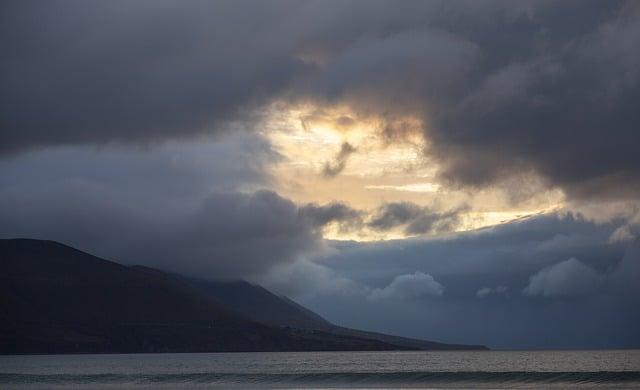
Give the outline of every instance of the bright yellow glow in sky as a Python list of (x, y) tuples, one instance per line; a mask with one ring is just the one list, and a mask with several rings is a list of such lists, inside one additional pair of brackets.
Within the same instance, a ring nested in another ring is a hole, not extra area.
[[(506, 222), (554, 209), (563, 203), (563, 194), (556, 190), (542, 190), (525, 201), (515, 204), (504, 191), (498, 188), (472, 192), (466, 190), (447, 187), (437, 179), (437, 164), (425, 154), (425, 141), (418, 131), (405, 133), (402, 139), (386, 142), (383, 130), (384, 122), (380, 118), (360, 117), (343, 107), (321, 109), (311, 106), (286, 107), (278, 106), (271, 111), (263, 132), (284, 159), (271, 167), (275, 189), (283, 195), (299, 203), (314, 203), (323, 204), (335, 201), (343, 202), (360, 210), (373, 210), (384, 203), (405, 201), (424, 206), (437, 205), (444, 210), (468, 206), (458, 230), (469, 230)], [(401, 230), (382, 233), (371, 231), (365, 228), (357, 232), (341, 232), (337, 226), (327, 226), (325, 233), (325, 238), (338, 239), (371, 240), (405, 238), (406, 234)], [(346, 141), (356, 150), (345, 159), (344, 169), (336, 175), (330, 177), (322, 173), (327, 164), (335, 165), (342, 146)], [(413, 118), (404, 118), (405, 123), (419, 129), (419, 124)]]

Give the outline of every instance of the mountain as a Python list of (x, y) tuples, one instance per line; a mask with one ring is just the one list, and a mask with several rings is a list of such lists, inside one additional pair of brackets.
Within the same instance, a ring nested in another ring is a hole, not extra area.
[(102, 259), (56, 242), (25, 239), (0, 240), (0, 353), (157, 352), (274, 351), (422, 349), (405, 343), (386, 341), (379, 335), (336, 327), (316, 314), (283, 297), (278, 297), (262, 287), (243, 282), (206, 282), (139, 266), (126, 266)]
[(212, 298), (233, 309), (247, 317), (259, 322), (281, 327), (294, 327), (303, 329), (316, 330), (342, 336), (348, 336), (379, 341), (395, 345), (403, 348), (425, 350), (479, 350), (488, 349), (484, 346), (478, 345), (447, 344), (431, 341), (409, 338), (347, 328), (335, 325), (323, 318), (319, 315), (284, 296), (277, 296), (261, 286), (253, 285), (245, 281), (222, 282), (214, 281), (207, 281), (191, 278), (183, 278), (185, 282)]
[(352, 337), (342, 337), (322, 332), (296, 329), (284, 329), (258, 323), (227, 308), (188, 285), (159, 271), (154, 274), (101, 259), (55, 242), (32, 240), (0, 240), (0, 353), (138, 352), (263, 351), (328, 350), (386, 350), (399, 348), (386, 343)]
[(305, 329), (325, 330), (335, 326), (317, 314), (299, 305), (286, 297), (278, 296), (260, 286), (251, 284), (245, 281), (218, 282), (201, 280), (193, 278), (184, 278), (184, 281), (208, 296), (220, 302), (226, 307), (230, 307), (247, 317), (259, 322), (280, 327), (291, 327)]

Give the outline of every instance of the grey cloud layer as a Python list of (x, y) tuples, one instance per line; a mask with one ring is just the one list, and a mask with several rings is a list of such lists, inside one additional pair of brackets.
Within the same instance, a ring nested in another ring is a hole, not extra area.
[(273, 267), (310, 256), (325, 249), (321, 231), (327, 224), (337, 224), (340, 230), (352, 232), (370, 225), (368, 211), (358, 210), (341, 203), (297, 205), (273, 192), (257, 190), (270, 184), (263, 168), (279, 157), (260, 136), (246, 133), (227, 137), (224, 142), (168, 143), (160, 147), (143, 150), (127, 147), (109, 147), (98, 150), (91, 147), (70, 147), (25, 154), (0, 162), (0, 236), (37, 238), (57, 240), (115, 260), (149, 265), (208, 278), (254, 278), (269, 272)]
[(394, 121), (407, 115), (423, 118), (431, 152), (442, 162), (442, 177), (467, 185), (480, 186), (533, 170), (574, 196), (636, 197), (638, 193), (640, 162), (635, 146), (639, 144), (640, 58), (640, 6), (635, 2), (568, 1), (560, 2), (449, 1), (417, 2), (360, 1), (118, 2), (71, 1), (39, 3), (23, 1), (3, 3), (0, 46), (2, 50), (0, 107), (2, 152), (6, 154), (44, 145), (123, 141), (146, 142), (222, 130), (228, 120), (256, 121), (256, 109), (277, 98), (326, 104), (347, 104), (362, 114), (375, 114), (389, 119), (385, 131), (393, 140)]
[(1, 84), (2, 152), (9, 153), (37, 146), (57, 144), (100, 143), (115, 141), (128, 142), (148, 142), (219, 130), (225, 119), (251, 120), (251, 109), (282, 89), (304, 65), (290, 55), (290, 45), (274, 37), (275, 17), (282, 12), (284, 4), (218, 2), (128, 1), (72, 1), (41, 2), (4, 1), (0, 46), (5, 54), (0, 69)]
[(209, 278), (241, 278), (262, 273), (276, 264), (289, 262), (322, 248), (320, 229), (326, 221), (304, 215), (294, 203), (269, 191), (245, 192), (265, 185), (268, 180), (260, 166), (277, 157), (258, 136), (243, 134), (228, 138), (224, 143), (172, 144), (149, 150), (126, 148), (107, 148), (100, 150), (72, 147), (23, 155), (0, 163), (0, 236), (37, 238), (57, 240), (117, 261), (150, 265)]
[(26, 237), (58, 240), (102, 256), (130, 264), (142, 264), (209, 279), (240, 279), (262, 274), (278, 263), (288, 263), (322, 249), (320, 225), (316, 225), (300, 215), (294, 203), (272, 192), (262, 191), (250, 195), (239, 193), (213, 193), (192, 210), (181, 208), (163, 212), (157, 211), (152, 213), (124, 204), (104, 202), (105, 191), (89, 191), (81, 186), (66, 185), (41, 195), (35, 195), (22, 199), (4, 198), (0, 206), (0, 236), (5, 237)]
[[(55, 239), (114, 260), (149, 265), (210, 278), (247, 278), (265, 283), (283, 293), (292, 294), (338, 324), (453, 342), (485, 343), (499, 347), (619, 347), (640, 346), (637, 329), (640, 318), (637, 301), (640, 296), (640, 258), (637, 215), (596, 223), (574, 214), (540, 216), (487, 229), (427, 239), (409, 239), (376, 243), (328, 242), (322, 240), (321, 229), (329, 223), (346, 230), (367, 227), (388, 205), (368, 213), (340, 203), (296, 205), (272, 192), (250, 190), (266, 180), (255, 160), (259, 154), (264, 162), (276, 157), (263, 141), (245, 133), (233, 142), (198, 144), (174, 144), (152, 149), (72, 147), (27, 154), (0, 162), (0, 236)], [(412, 220), (439, 211), (407, 204)], [(393, 222), (388, 229), (406, 228)]]
[(440, 238), (401, 240), (379, 243), (334, 243), (336, 254), (316, 260), (319, 266), (361, 288), (338, 296), (325, 293), (301, 295), (301, 301), (330, 319), (344, 325), (419, 337), (471, 343), (483, 342), (495, 347), (525, 348), (564, 347), (623, 347), (640, 346), (640, 338), (637, 331), (640, 315), (637, 301), (640, 297), (640, 242), (609, 242), (610, 234), (627, 221), (622, 220), (595, 223), (578, 215), (558, 214), (535, 217), (473, 232), (461, 233)]

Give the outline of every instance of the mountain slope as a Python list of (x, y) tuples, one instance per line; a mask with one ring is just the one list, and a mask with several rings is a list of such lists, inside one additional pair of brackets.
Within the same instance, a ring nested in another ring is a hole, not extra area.
[(264, 325), (248, 318), (226, 307), (197, 289), (159, 271), (151, 272), (110, 262), (55, 242), (37, 240), (18, 239), (14, 240), (0, 240), (0, 353), (129, 352), (270, 351), (317, 350), (373, 350), (402, 348), (387, 343), (347, 336), (336, 335), (309, 329), (286, 329)]
[(410, 349), (433, 350), (476, 350), (487, 349), (486, 347), (477, 345), (448, 344), (431, 341), (396, 336), (341, 327), (333, 324), (312, 311), (286, 297), (278, 296), (263, 288), (243, 281), (231, 282), (206, 281), (190, 278), (184, 278), (185, 281), (225, 306), (233, 309), (247, 317), (262, 323), (283, 327), (295, 327), (303, 329), (317, 330), (341, 336), (348, 336), (379, 341)]
[(329, 329), (334, 326), (322, 317), (286, 298), (275, 295), (263, 287), (243, 281), (222, 282), (201, 280), (192, 278), (184, 278), (185, 282), (227, 307), (232, 308), (246, 317), (262, 323), (282, 327), (292, 327), (304, 329), (314, 329), (318, 330)]

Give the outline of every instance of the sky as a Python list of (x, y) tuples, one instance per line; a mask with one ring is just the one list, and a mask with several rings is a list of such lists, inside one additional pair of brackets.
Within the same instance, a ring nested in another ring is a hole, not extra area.
[(249, 280), (286, 295), (340, 325), (447, 342), (482, 344), (497, 348), (640, 348), (640, 108), (640, 4), (635, 1), (342, 1), (28, 1), (2, 1), (0, 20), (0, 237), (49, 238), (124, 264), (141, 264), (213, 280)]

